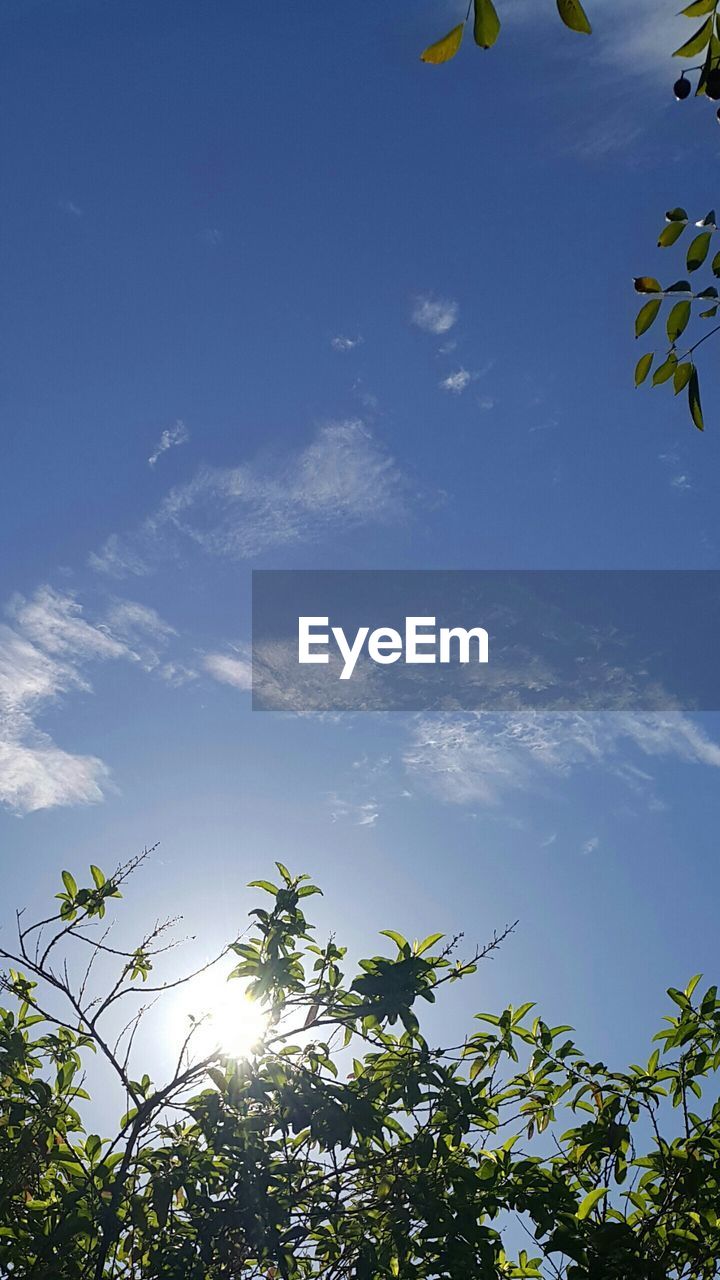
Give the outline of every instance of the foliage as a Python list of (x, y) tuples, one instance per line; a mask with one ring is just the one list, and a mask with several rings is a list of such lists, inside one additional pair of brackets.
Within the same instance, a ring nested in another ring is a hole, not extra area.
[[(691, 420), (700, 431), (704, 430), (704, 419), (701, 405), (698, 370), (692, 357), (697, 347), (719, 330), (719, 325), (678, 355), (677, 345), (693, 314), (705, 321), (717, 315), (718, 292), (714, 284), (695, 292), (689, 281), (681, 280), (664, 288), (652, 277), (638, 277), (635, 282), (636, 291), (653, 295), (642, 307), (636, 319), (636, 337), (640, 337), (656, 320), (665, 299), (672, 304), (667, 318), (666, 329), (669, 345), (653, 373), (652, 386), (672, 382), (675, 393), (686, 392)], [(685, 68), (674, 86), (675, 96), (681, 101), (690, 96), (693, 89), (687, 73), (699, 72), (694, 96), (719, 101), (720, 94), (720, 0), (692, 0), (680, 11), (681, 15), (699, 24), (690, 36), (673, 52), (673, 56), (686, 60), (702, 57), (700, 64)], [(458, 53), (471, 10), (474, 14), (474, 37), (477, 44), (486, 49), (495, 44), (502, 28), (493, 0), (471, 0), (464, 20), (420, 55), (424, 62), (435, 64), (447, 62)], [(701, 229), (687, 252), (687, 271), (693, 272), (703, 265), (716, 227), (714, 212), (695, 225)], [(592, 28), (579, 0), (556, 0), (559, 13), (565, 25), (577, 32), (591, 34)], [(667, 224), (658, 240), (661, 248), (672, 247), (687, 225), (688, 217), (683, 209), (675, 209), (666, 214)], [(652, 369), (655, 353), (646, 353), (638, 360), (635, 370), (635, 386), (643, 384)], [(712, 259), (713, 276), (720, 277), (720, 253)], [(693, 313), (692, 306), (696, 301), (704, 307)]]
[[(616, 1070), (582, 1056), (565, 1026), (549, 1027), (527, 1003), (495, 1015), (479, 1014), (455, 1046), (436, 1048), (421, 1027), (418, 1011), (452, 982), (468, 978), (503, 939), (496, 936), (465, 963), (454, 958), (457, 942), (435, 934), (412, 944), (392, 930), (384, 931), (388, 951), (349, 967), (346, 949), (332, 938), (319, 945), (303, 910), (318, 888), (278, 863), (279, 883), (256, 881), (267, 903), (250, 911), (251, 929), (227, 949), (237, 962), (233, 973), (268, 1010), (267, 1028), (255, 1053), (242, 1060), (192, 1057), (192, 1028), (171, 1077), (159, 1085), (132, 1067), (132, 1045), (142, 1006), (118, 1037), (110, 1029), (119, 1006), (184, 980), (152, 986), (149, 979), (165, 946), (163, 925), (131, 950), (111, 946), (96, 924), (139, 860), (106, 878), (94, 868), (90, 887), (82, 888), (65, 872), (59, 911), (28, 927), (19, 914), (17, 955), (4, 951), (9, 1007), (0, 1013), (0, 1274), (26, 1277), (221, 1280), (240, 1277), (404, 1280), (556, 1276), (576, 1280), (655, 1280), (718, 1275), (720, 1108), (712, 1091), (720, 1060), (720, 1004), (715, 987), (700, 995), (697, 980), (669, 994), (674, 1006), (647, 1064)], [(103, 1057), (127, 1102), (114, 1136), (103, 1138), (89, 1130), (93, 1109), (82, 1079), (90, 1052)], [(96, 964), (118, 966), (101, 991), (91, 992)], [(90, 958), (77, 985), (69, 977), (76, 951)]]
[[(421, 55), (421, 60), (428, 63), (437, 64), (446, 62), (456, 55), (461, 45), (465, 27), (473, 13), (473, 32), (475, 43), (484, 49), (488, 49), (494, 45), (500, 33), (501, 25), (499, 15), (492, 0), (470, 0), (464, 21), (453, 27), (448, 34), (426, 48)], [(563, 23), (573, 31), (590, 35), (592, 31), (591, 25), (580, 0), (556, 0), (558, 13)]]
[[(655, 277), (642, 276), (634, 281), (636, 293), (651, 296), (641, 307), (635, 320), (635, 334), (638, 339), (651, 328), (666, 303), (665, 329), (669, 346), (658, 357), (652, 351), (641, 356), (636, 366), (635, 377), (636, 386), (641, 385), (648, 377), (655, 361), (652, 386), (671, 382), (676, 395), (686, 389), (691, 417), (696, 427), (703, 431), (704, 421), (700, 401), (698, 375), (694, 359), (694, 352), (720, 329), (720, 324), (707, 330), (707, 322), (718, 315), (719, 295), (717, 286), (703, 283), (704, 288), (697, 288), (685, 278), (663, 287)], [(696, 229), (685, 254), (685, 268), (690, 275), (699, 270), (709, 258), (713, 237), (717, 230), (715, 212), (711, 211), (694, 225)], [(666, 224), (659, 237), (658, 246), (664, 249), (672, 247), (679, 241), (688, 225), (688, 215), (683, 208), (675, 208), (666, 213)], [(678, 344), (693, 319), (698, 322), (700, 335), (687, 347), (685, 338), (679, 350)], [(720, 278), (720, 250), (710, 258), (710, 269), (715, 280)], [(702, 334), (702, 321), (707, 331)]]

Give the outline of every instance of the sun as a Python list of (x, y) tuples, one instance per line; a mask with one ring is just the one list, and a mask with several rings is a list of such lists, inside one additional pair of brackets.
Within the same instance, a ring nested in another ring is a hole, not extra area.
[(268, 1026), (269, 1015), (266, 1009), (247, 995), (245, 985), (237, 979), (228, 981), (226, 971), (210, 970), (188, 983), (176, 1000), (172, 1018), (177, 1030), (172, 1039), (184, 1039), (190, 1029), (194, 1026), (190, 1047), (192, 1058), (207, 1057), (215, 1053), (235, 1059), (247, 1058), (257, 1049)]

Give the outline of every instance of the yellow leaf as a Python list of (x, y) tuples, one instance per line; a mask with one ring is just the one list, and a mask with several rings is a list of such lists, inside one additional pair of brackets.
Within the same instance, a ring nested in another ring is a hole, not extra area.
[(464, 22), (455, 27), (441, 39), (427, 47), (421, 55), (421, 61), (432, 64), (441, 64), (455, 56), (459, 49), (462, 41), (464, 29)]

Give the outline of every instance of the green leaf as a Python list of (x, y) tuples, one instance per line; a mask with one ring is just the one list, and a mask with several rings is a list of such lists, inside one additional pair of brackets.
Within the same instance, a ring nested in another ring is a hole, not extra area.
[(700, 431), (704, 431), (704, 422), (699, 393), (699, 384), (697, 371), (693, 365), (691, 374), (688, 383), (688, 397), (689, 407), (692, 419), (695, 425)]
[(717, 314), (718, 310), (718, 304), (716, 304), (709, 309), (700, 313), (700, 318), (706, 319), (710, 318), (714, 318)]
[(70, 897), (74, 899), (77, 895), (78, 889), (76, 881), (70, 872), (66, 870), (62, 870), (61, 877), (66, 890)]
[(634, 279), (634, 288), (636, 292), (644, 294), (658, 294), (663, 292), (662, 287), (657, 279), (651, 277), (643, 276)]
[(648, 302), (643, 306), (636, 317), (635, 326), (635, 336), (639, 337), (648, 330), (653, 323), (657, 316), (661, 306), (661, 300), (657, 299)]
[(691, 303), (688, 301), (682, 301), (675, 304), (672, 308), (668, 316), (666, 328), (669, 341), (672, 343), (676, 342), (678, 338), (684, 331), (689, 321), (691, 313)]
[(576, 1213), (577, 1219), (582, 1221), (586, 1219), (600, 1200), (608, 1194), (608, 1188), (598, 1187), (589, 1192), (582, 1201)]
[(500, 22), (492, 0), (474, 0), (474, 40), (480, 47), (487, 49), (494, 45), (498, 37), (500, 29)]
[(422, 955), (444, 937), (443, 933), (435, 933), (428, 936), (416, 945), (415, 952), (418, 956)]
[(88, 1157), (92, 1162), (101, 1149), (102, 1145), (100, 1137), (95, 1134), (89, 1134), (85, 1143), (85, 1150)]
[(692, 293), (693, 291), (692, 286), (689, 281), (682, 280), (674, 283), (666, 288), (664, 292), (667, 294), (680, 293)]
[(106, 882), (106, 878), (100, 868), (91, 864), (90, 869), (93, 880), (97, 888), (102, 888)]
[(635, 386), (638, 387), (645, 381), (652, 365), (653, 359), (653, 352), (643, 355), (637, 363), (635, 370)]
[(455, 27), (442, 38), (426, 48), (421, 55), (421, 60), (426, 63), (433, 64), (442, 64), (454, 57), (460, 48), (464, 31), (464, 22)]
[(670, 221), (663, 229), (658, 240), (658, 247), (663, 248), (671, 247), (680, 237), (683, 233), (687, 224), (686, 222), (676, 221)]
[(677, 365), (674, 375), (674, 391), (676, 395), (686, 387), (692, 373), (693, 366), (691, 362), (682, 362)]
[(408, 945), (406, 939), (399, 933), (393, 930), (380, 930), (381, 935), (389, 938), (394, 941), (400, 951), (401, 951)]
[(689, 18), (700, 17), (713, 12), (715, 8), (716, 0), (695, 0), (685, 8), (681, 10), (681, 14)]
[(579, 0), (557, 0), (557, 6), (559, 14), (564, 24), (574, 31), (586, 34), (592, 34), (592, 28), (587, 16)]
[(673, 56), (684, 58), (694, 57), (700, 54), (706, 47), (710, 40), (712, 33), (712, 18), (708, 17), (702, 25), (687, 42), (674, 51)]
[(249, 882), (248, 887), (257, 887), (269, 893), (274, 896), (277, 896), (279, 889), (272, 883), (266, 880), (256, 880)]
[(653, 386), (661, 384), (670, 380), (674, 373), (678, 363), (676, 355), (672, 352), (661, 366), (657, 368), (652, 380)]
[(713, 258), (711, 265), (711, 269), (716, 277), (720, 277), (720, 252), (718, 252)]
[(688, 213), (683, 207), (676, 207), (666, 212), (665, 217), (667, 222), (674, 222), (679, 221), (684, 222), (688, 222)]
[(712, 231), (705, 231), (698, 235), (690, 244), (687, 254), (687, 267), (690, 272), (697, 270), (703, 263), (707, 256), (712, 236)]

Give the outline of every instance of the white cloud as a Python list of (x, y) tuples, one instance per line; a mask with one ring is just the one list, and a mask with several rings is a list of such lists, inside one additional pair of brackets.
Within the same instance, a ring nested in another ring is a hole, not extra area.
[(337, 335), (332, 338), (330, 345), (335, 351), (344, 353), (354, 349), (363, 342), (362, 337), (350, 338), (349, 336)]
[(682, 492), (686, 492), (691, 490), (693, 486), (688, 475), (684, 473), (679, 473), (671, 478), (671, 486), (677, 490)]
[(671, 758), (688, 763), (720, 768), (720, 745), (712, 741), (695, 722), (678, 712), (642, 715), (632, 712), (535, 714), (526, 711), (521, 715), (469, 714), (454, 717), (430, 716), (421, 718), (414, 727), (411, 742), (404, 755), (405, 767), (444, 801), (456, 804), (495, 804), (509, 791), (538, 789), (551, 777), (566, 777), (576, 771), (593, 767), (604, 768), (635, 788), (650, 779), (627, 758), (633, 749), (642, 756)]
[(600, 840), (598, 836), (594, 836), (586, 840), (581, 849), (581, 855), (588, 856), (597, 851), (600, 845)]
[(377, 444), (368, 428), (360, 420), (347, 420), (324, 425), (307, 447), (277, 467), (251, 463), (237, 467), (201, 469), (191, 481), (170, 490), (156, 511), (136, 533), (123, 539), (113, 534), (89, 562), (97, 570), (115, 576), (150, 572), (153, 562), (176, 553), (182, 545), (194, 545), (210, 555), (246, 560), (271, 549), (315, 540), (336, 526), (352, 527), (370, 522), (389, 523), (404, 517), (405, 482), (393, 459)]
[(84, 215), (84, 210), (71, 200), (61, 200), (59, 203), (59, 208), (65, 213), (74, 218), (82, 218)]
[(327, 802), (330, 809), (330, 822), (347, 822), (352, 825), (369, 828), (376, 826), (380, 816), (380, 807), (374, 799), (363, 802), (357, 802), (345, 799), (336, 793), (331, 793), (327, 798)]
[(29, 601), (18, 595), (11, 600), (8, 611), (17, 624), (22, 633), (47, 653), (55, 655), (70, 655), (74, 658), (113, 658), (126, 655), (126, 646), (106, 629), (89, 623), (83, 616), (81, 606), (73, 596), (60, 593), (47, 586), (40, 587)]
[(34, 811), (63, 805), (96, 803), (103, 799), (103, 786), (109, 774), (101, 760), (91, 756), (70, 755), (57, 747), (44, 735), (37, 734), (33, 744), (0, 739), (0, 801), (17, 814), (27, 814)]
[(438, 335), (448, 332), (457, 321), (459, 310), (457, 302), (447, 299), (434, 298), (430, 295), (421, 295), (415, 299), (411, 315), (412, 322), (424, 331)]
[(213, 678), (222, 683), (230, 685), (242, 691), (249, 691), (252, 687), (252, 668), (251, 663), (247, 657), (216, 653), (209, 653), (204, 656), (203, 661), (204, 668)]
[(460, 395), (477, 376), (464, 368), (461, 368), (450, 374), (439, 383), (440, 388), (450, 393)]
[(91, 552), (88, 558), (88, 563), (91, 568), (108, 576), (122, 578), (131, 575), (141, 577), (151, 572), (150, 567), (142, 557), (137, 550), (133, 549), (129, 542), (120, 538), (117, 534), (111, 534), (98, 552)]
[(173, 448), (188, 442), (190, 435), (188, 428), (182, 420), (177, 420), (172, 427), (167, 428), (163, 431), (148, 460), (149, 467), (154, 467), (161, 455)]
[(37, 723), (42, 711), (69, 693), (91, 690), (84, 669), (89, 662), (119, 659), (142, 661), (150, 640), (160, 644), (171, 631), (154, 611), (130, 601), (116, 601), (107, 618), (98, 623), (89, 622), (75, 597), (43, 585), (30, 600), (16, 595), (7, 608), (13, 625), (0, 625), (0, 802), (19, 814), (55, 806), (100, 801), (109, 776), (106, 766), (95, 756), (68, 753), (56, 745)]

